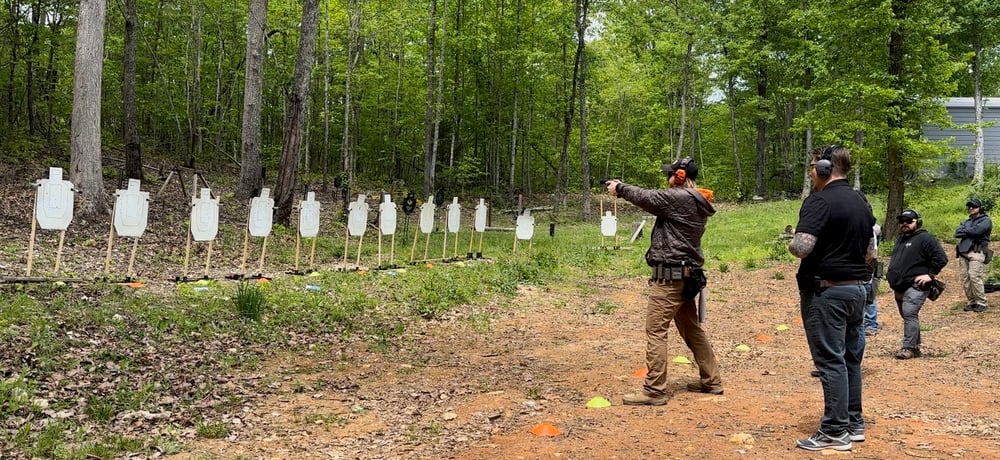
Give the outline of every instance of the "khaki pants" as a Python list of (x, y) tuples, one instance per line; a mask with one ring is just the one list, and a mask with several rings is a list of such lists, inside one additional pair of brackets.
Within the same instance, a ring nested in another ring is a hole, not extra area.
[(985, 254), (981, 252), (971, 252), (958, 256), (961, 282), (969, 304), (988, 305), (984, 289), (985, 263)]
[(673, 320), (681, 337), (692, 352), (699, 367), (701, 384), (708, 386), (721, 386), (721, 378), (714, 352), (706, 334), (698, 322), (697, 308), (694, 300), (684, 300), (681, 295), (684, 280), (660, 283), (651, 283), (646, 316), (645, 328), (647, 340), (646, 357), (648, 371), (644, 385), (646, 391), (663, 394), (667, 392), (668, 334), (670, 324)]

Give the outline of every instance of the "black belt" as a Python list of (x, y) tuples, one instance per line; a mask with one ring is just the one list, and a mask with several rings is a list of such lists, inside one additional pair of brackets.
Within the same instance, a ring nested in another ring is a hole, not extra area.
[(837, 286), (859, 285), (859, 286), (863, 284), (863, 281), (859, 280), (826, 280), (818, 279), (815, 284), (817, 289), (824, 289)]
[(661, 265), (652, 266), (653, 272), (650, 281), (658, 283), (673, 281), (682, 280), (688, 277), (690, 273), (690, 266), (670, 265)]

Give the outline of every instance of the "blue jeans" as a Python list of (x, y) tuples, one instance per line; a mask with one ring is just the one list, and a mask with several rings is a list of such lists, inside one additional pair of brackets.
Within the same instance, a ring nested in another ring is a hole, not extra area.
[(877, 303), (877, 283), (864, 283), (866, 294), (871, 300), (864, 308), (864, 327), (866, 331), (879, 331)]
[(928, 296), (928, 292), (912, 287), (902, 291), (895, 291), (894, 296), (897, 306), (903, 321), (903, 335), (902, 348), (907, 348), (919, 350), (921, 341), (919, 313)]
[(800, 308), (807, 339), (814, 365), (820, 372), (824, 398), (824, 413), (820, 423), (820, 431), (836, 436), (853, 427), (863, 427), (862, 406), (862, 383), (861, 362), (863, 358), (865, 345), (863, 330), (863, 311), (865, 303), (865, 292), (862, 285), (833, 286), (816, 292), (800, 292)]

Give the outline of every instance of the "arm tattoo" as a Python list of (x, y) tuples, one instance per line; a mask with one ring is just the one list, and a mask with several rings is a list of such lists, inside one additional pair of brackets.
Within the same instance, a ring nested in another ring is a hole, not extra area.
[(796, 232), (791, 243), (788, 246), (789, 252), (799, 258), (804, 258), (809, 255), (814, 248), (817, 240), (816, 236), (809, 234), (800, 232)]
[(867, 251), (866, 258), (869, 261), (877, 258), (876, 239), (874, 237), (870, 239)]

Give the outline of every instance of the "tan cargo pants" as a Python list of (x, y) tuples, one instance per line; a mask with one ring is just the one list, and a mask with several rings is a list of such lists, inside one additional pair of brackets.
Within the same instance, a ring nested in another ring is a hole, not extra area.
[(649, 288), (650, 292), (648, 302), (645, 325), (647, 341), (646, 349), (647, 373), (644, 385), (646, 391), (663, 394), (667, 392), (668, 334), (671, 321), (675, 322), (678, 332), (686, 345), (692, 352), (699, 367), (701, 383), (706, 386), (717, 386), (722, 384), (717, 361), (707, 335), (698, 322), (697, 307), (694, 300), (684, 300), (681, 295), (684, 284), (683, 280), (655, 283), (650, 281)]

